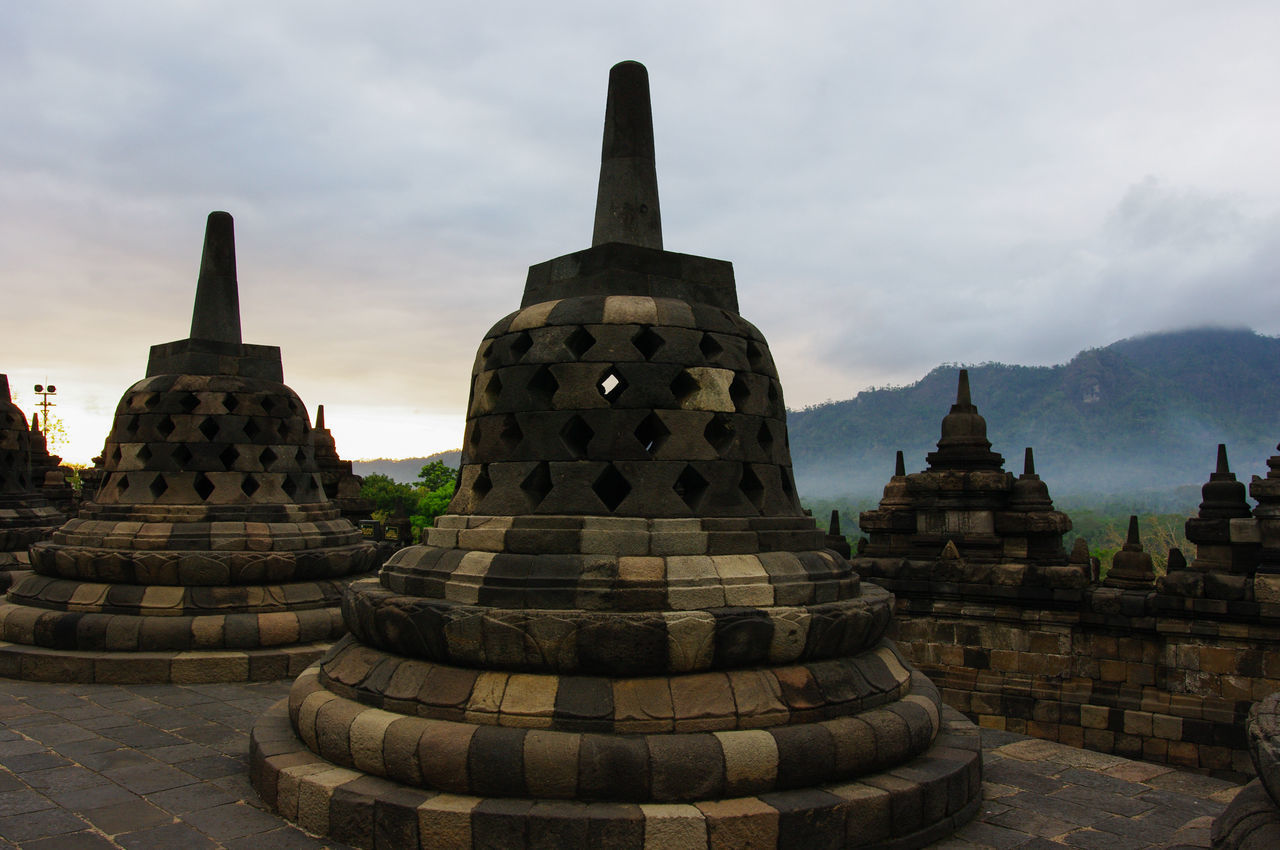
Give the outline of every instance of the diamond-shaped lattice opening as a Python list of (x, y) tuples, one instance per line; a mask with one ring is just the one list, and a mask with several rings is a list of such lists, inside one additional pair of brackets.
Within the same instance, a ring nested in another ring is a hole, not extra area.
[(496, 373), (491, 375), (484, 391), (484, 395), (488, 409), (491, 410), (496, 407), (504, 384)]
[(258, 460), (263, 469), (268, 469), (279, 457), (270, 447), (266, 447), (259, 455)]
[(709, 421), (704, 430), (704, 436), (707, 440), (718, 452), (723, 454), (733, 443), (735, 436), (734, 421), (728, 416), (722, 413), (716, 413)]
[(771, 381), (768, 390), (767, 395), (769, 407), (769, 413), (774, 416), (780, 411), (781, 405), (781, 397), (777, 384)]
[(489, 341), (484, 348), (480, 355), (486, 369), (491, 368), (492, 364), (490, 362), (495, 352), (495, 341)]
[(306, 461), (307, 457), (306, 453), (304, 449), (300, 447), (295, 453), (295, 460), (299, 465), (303, 465)]
[(741, 412), (746, 404), (751, 394), (747, 383), (741, 375), (736, 375), (729, 388), (730, 396), (736, 411)]
[(493, 486), (491, 478), (488, 471), (488, 464), (482, 464), (479, 472), (473, 482), (472, 489), (476, 496), (477, 500), (482, 499), (491, 491)]
[(296, 414), (298, 410), (297, 403), (293, 399), (289, 399), (287, 405), (288, 410), (290, 414)]
[(124, 493), (129, 487), (129, 481), (127, 475), (121, 475), (116, 483), (116, 487), (119, 493)]
[(785, 494), (789, 496), (794, 495), (795, 489), (791, 470), (784, 468), (780, 477), (781, 481), (781, 487)]
[(281, 485), (282, 491), (286, 493), (289, 497), (293, 497), (298, 490), (298, 486), (292, 475), (286, 475)]
[(214, 417), (210, 416), (204, 419), (197, 427), (200, 432), (204, 435), (207, 440), (211, 441), (216, 437), (220, 430), (218, 423)]
[(603, 398), (611, 404), (615, 404), (626, 389), (628, 385), (624, 377), (619, 373), (615, 367), (610, 366), (597, 382), (597, 389)]
[(748, 464), (744, 464), (740, 481), (739, 488), (742, 493), (758, 511), (762, 511), (763, 507), (765, 491), (763, 484)]
[(576, 360), (580, 360), (595, 343), (595, 339), (583, 326), (577, 326), (564, 341), (564, 346)]
[(575, 415), (569, 419), (561, 429), (559, 433), (562, 443), (575, 458), (583, 458), (587, 456), (589, 443), (595, 435), (594, 430), (579, 416)]
[(278, 402), (273, 396), (265, 394), (261, 397), (260, 405), (263, 411), (268, 414), (277, 406)]
[(648, 454), (652, 456), (657, 453), (670, 435), (670, 431), (662, 420), (654, 413), (650, 413), (640, 423), (634, 431), (634, 435)]
[(111, 456), (113, 464), (118, 464), (122, 457), (122, 451), (118, 444), (114, 449)]
[(632, 338), (632, 343), (646, 360), (651, 360), (665, 343), (665, 339), (651, 328), (646, 326)]
[(772, 432), (767, 421), (761, 423), (757, 436), (757, 441), (766, 454), (771, 453), (774, 440)]
[(253, 475), (246, 475), (239, 486), (246, 496), (251, 497), (257, 492), (261, 485)]
[(176, 426), (170, 417), (166, 415), (160, 421), (157, 425), (157, 432), (166, 439), (176, 430)]
[(233, 413), (238, 407), (240, 403), (236, 395), (236, 394), (228, 392), (223, 395), (222, 404), (225, 410), (229, 413)]
[(530, 379), (527, 386), (538, 402), (543, 405), (549, 406), (553, 397), (559, 386), (558, 382), (549, 368), (544, 365), (538, 369)]
[(191, 460), (193, 455), (189, 448), (184, 444), (179, 444), (172, 452), (171, 456), (177, 462), (180, 467), (185, 467)]
[(130, 417), (124, 429), (131, 436), (136, 435), (140, 425), (139, 416), (135, 415)]
[(233, 469), (235, 462), (239, 459), (240, 455), (239, 451), (232, 445), (228, 445), (219, 455), (219, 459), (225, 470), (229, 470)]
[(592, 490), (611, 512), (617, 509), (631, 491), (631, 486), (626, 479), (611, 463), (606, 468), (595, 481), (592, 485)]
[(185, 413), (189, 414), (199, 406), (201, 400), (193, 393), (188, 391), (182, 395), (179, 401), (179, 405)]
[(707, 361), (714, 361), (724, 350), (722, 345), (709, 333), (704, 333), (698, 347)]
[(761, 371), (766, 364), (766, 359), (764, 351), (754, 340), (748, 340), (747, 345), (747, 355), (749, 364), (754, 371)]
[(202, 501), (206, 501), (212, 493), (214, 489), (214, 483), (203, 473), (199, 473), (196, 477), (193, 487), (195, 491)]
[(151, 410), (159, 403), (160, 397), (160, 393), (150, 393), (145, 396), (142, 402), (144, 409)]
[(530, 498), (530, 508), (536, 507), (546, 496), (552, 488), (552, 482), (548, 463), (544, 461), (537, 464), (524, 479), (520, 485), (521, 490)]
[(137, 459), (145, 463), (151, 459), (152, 453), (149, 445), (143, 444), (136, 453)]
[(256, 422), (254, 418), (250, 417), (246, 422), (243, 428), (244, 433), (248, 439), (252, 440), (261, 432), (261, 428)]
[(168, 487), (167, 482), (162, 474), (158, 474), (152, 481), (149, 486), (149, 490), (154, 498), (159, 498), (167, 491)]
[(697, 511), (708, 487), (708, 481), (690, 465), (687, 464), (673, 485), (673, 489), (676, 493), (685, 503), (691, 511)]
[(670, 388), (676, 403), (680, 406), (688, 399), (699, 391), (700, 386), (697, 380), (686, 370), (682, 370), (671, 383)]
[(527, 331), (523, 331), (512, 340), (510, 348), (513, 357), (513, 361), (517, 361), (523, 357), (533, 346), (533, 341), (531, 336)]
[[(509, 451), (513, 451), (523, 439), (523, 432), (515, 415), (509, 414), (504, 417), (499, 435), (499, 439), (504, 447)], [(478, 442), (480, 438), (480, 427), (477, 423), (474, 439)]]

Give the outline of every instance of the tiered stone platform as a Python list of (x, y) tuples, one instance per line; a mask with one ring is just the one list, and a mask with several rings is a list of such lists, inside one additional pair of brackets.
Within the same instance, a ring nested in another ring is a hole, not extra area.
[(941, 706), (937, 690), (883, 637), (891, 619), (891, 595), (862, 581), (798, 504), (792, 476), (781, 387), (763, 335), (739, 315), (731, 264), (662, 250), (646, 71), (625, 62), (611, 71), (594, 247), (530, 268), (521, 309), (498, 322), (482, 341), (475, 363), (458, 492), (423, 544), (393, 555), (378, 577), (353, 582), (342, 601), (349, 636), (295, 682), (288, 699), (254, 727), (251, 776), (264, 801), (288, 817), (360, 847), (713, 847), (922, 846), (949, 834), (977, 813), (982, 795), (979, 738), (972, 724)]
[(241, 344), (231, 216), (213, 212), (209, 221), (190, 339), (152, 347), (146, 378), (129, 388), (121, 399), (105, 446), (102, 484), (89, 502), (50, 539), (31, 547), (32, 573), (14, 584), (0, 609), (0, 674), (36, 679), (130, 682), (266, 679), (296, 674), (346, 631), (338, 608), (343, 590), (353, 577), (377, 567), (377, 553), (323, 496), (305, 405), (283, 382), (279, 348)]

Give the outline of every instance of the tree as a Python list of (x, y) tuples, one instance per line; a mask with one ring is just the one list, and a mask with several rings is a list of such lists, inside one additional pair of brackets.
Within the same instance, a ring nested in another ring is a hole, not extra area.
[(430, 491), (434, 491), (453, 483), (458, 471), (446, 465), (439, 459), (423, 466), (418, 476), (418, 485)]

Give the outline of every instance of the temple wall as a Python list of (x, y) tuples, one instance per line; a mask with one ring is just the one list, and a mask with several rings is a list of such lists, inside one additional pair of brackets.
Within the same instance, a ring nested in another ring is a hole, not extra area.
[(1077, 599), (1056, 599), (1053, 607), (1031, 607), (1013, 601), (946, 598), (940, 587), (907, 590), (892, 587), (896, 595), (895, 638), (901, 650), (939, 686), (945, 702), (985, 727), (1004, 729), (1105, 752), (1212, 771), (1251, 775), (1254, 771), (1246, 747), (1244, 725), (1251, 704), (1280, 688), (1280, 617), (1259, 617), (1257, 604), (1249, 602), (1252, 622), (1215, 619), (1197, 611), (1177, 610), (1184, 602), (1150, 593), (1090, 587), (1067, 595)]

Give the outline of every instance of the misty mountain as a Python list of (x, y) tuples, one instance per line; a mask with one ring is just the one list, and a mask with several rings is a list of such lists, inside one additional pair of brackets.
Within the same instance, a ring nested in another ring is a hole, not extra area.
[[(1079, 353), (1064, 365), (1035, 367), (990, 363), (968, 366), (973, 402), (986, 420), (993, 449), (1005, 455), (1007, 471), (1021, 473), (1024, 446), (1034, 447), (1036, 470), (1054, 495), (1154, 490), (1203, 483), (1213, 469), (1217, 442), (1227, 443), (1232, 470), (1242, 482), (1267, 473), (1265, 459), (1274, 453), (1280, 430), (1280, 340), (1247, 330), (1202, 328), (1137, 337)], [(788, 413), (791, 452), (800, 493), (805, 496), (878, 495), (892, 472), (895, 450), (903, 449), (908, 473), (923, 469), (940, 435), (940, 423), (954, 401), (959, 365), (946, 363), (909, 386), (869, 389), (846, 401), (832, 402)]]
[(366, 476), (372, 473), (381, 473), (400, 483), (415, 483), (423, 466), (433, 461), (441, 461), (447, 466), (457, 469), (460, 464), (461, 450), (452, 450), (423, 457), (396, 459), (386, 459), (358, 460), (352, 462), (353, 472), (360, 476)]

